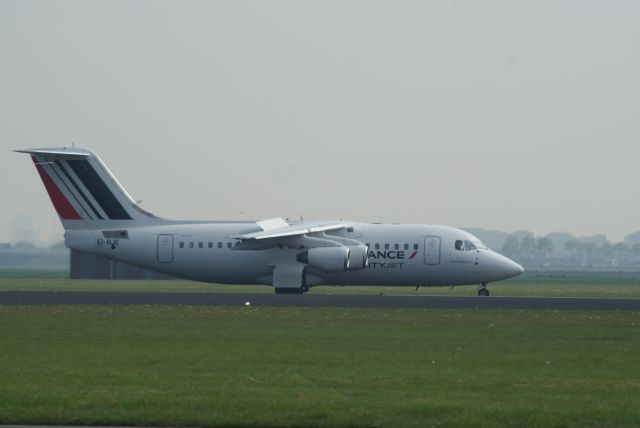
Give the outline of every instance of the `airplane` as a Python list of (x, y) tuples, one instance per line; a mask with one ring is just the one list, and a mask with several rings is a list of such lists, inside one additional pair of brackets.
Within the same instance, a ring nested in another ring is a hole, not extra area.
[(443, 286), (478, 285), (478, 296), (489, 296), (488, 283), (517, 276), (525, 271), (519, 264), (489, 249), (477, 238), (468, 232), (448, 226), (419, 224), (372, 224), (343, 220), (309, 221), (274, 218), (257, 221), (192, 221), (163, 219), (143, 210), (124, 189), (100, 158), (89, 150), (77, 147), (62, 147), (21, 150), (14, 151), (30, 155), (64, 228), (65, 243), (68, 248), (104, 257), (173, 276), (202, 282), (230, 284), (262, 284), (272, 286), (277, 294), (302, 294), (315, 285)]

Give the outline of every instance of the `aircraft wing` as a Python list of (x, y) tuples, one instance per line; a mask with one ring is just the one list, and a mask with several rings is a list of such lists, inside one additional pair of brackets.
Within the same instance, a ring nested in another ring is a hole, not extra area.
[(345, 225), (340, 223), (316, 222), (311, 222), (299, 223), (291, 225), (281, 218), (276, 218), (257, 222), (257, 225), (263, 230), (261, 231), (233, 236), (232, 238), (244, 241), (257, 241), (275, 238), (291, 237), (332, 230), (337, 230), (346, 227)]

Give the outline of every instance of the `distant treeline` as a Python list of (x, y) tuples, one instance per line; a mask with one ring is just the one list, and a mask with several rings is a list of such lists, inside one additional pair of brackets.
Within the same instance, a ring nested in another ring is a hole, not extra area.
[(623, 242), (611, 243), (604, 234), (580, 237), (564, 232), (553, 232), (541, 237), (537, 237), (529, 231), (520, 231), (509, 234), (504, 232), (487, 230), (476, 228), (465, 228), (483, 241), (486, 245), (495, 250), (530, 268), (608, 269), (640, 269), (640, 231), (627, 235)]
[(15, 244), (5, 243), (0, 243), (0, 268), (22, 268), (45, 269), (53, 269), (57, 270), (69, 268), (69, 251), (65, 246), (63, 242), (57, 243), (46, 248), (38, 247), (31, 243), (24, 242), (20, 242)]
[(68, 250), (64, 243), (61, 241), (54, 244), (50, 245), (46, 247), (40, 247), (30, 242), (18, 242), (14, 244), (9, 243), (5, 242), (0, 242), (0, 249), (17, 250), (23, 250), (46, 251), (53, 251)]

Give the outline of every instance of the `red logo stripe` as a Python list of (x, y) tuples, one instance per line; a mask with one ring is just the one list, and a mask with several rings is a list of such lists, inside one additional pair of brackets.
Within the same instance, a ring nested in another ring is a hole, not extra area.
[(81, 220), (80, 216), (57, 186), (38, 162), (35, 157), (32, 157), (33, 161), (54, 206), (59, 216), (64, 220)]
[(410, 255), (409, 259), (413, 259), (417, 254), (417, 251), (412, 251), (414, 252)]

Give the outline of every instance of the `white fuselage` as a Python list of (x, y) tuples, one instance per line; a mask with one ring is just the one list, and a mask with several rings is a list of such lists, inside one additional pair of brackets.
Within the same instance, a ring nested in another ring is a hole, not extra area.
[[(238, 284), (271, 284), (274, 265), (295, 264), (296, 256), (307, 248), (303, 239), (294, 242), (290, 239), (272, 242), (271, 248), (241, 249), (233, 236), (256, 231), (256, 222), (211, 222), (213, 223), (173, 224), (132, 227), (120, 230), (68, 230), (65, 234), (66, 245), (71, 248), (187, 279), (215, 283)], [(344, 229), (329, 235), (355, 240), (368, 246), (368, 266), (363, 269), (333, 273), (328, 273), (306, 266), (307, 280), (310, 286), (322, 284), (345, 285), (382, 285), (449, 286), (485, 283), (512, 277), (522, 273), (522, 268), (511, 260), (486, 248), (473, 236), (459, 229), (444, 226), (426, 225), (365, 224), (355, 222), (343, 221)], [(456, 248), (456, 242), (475, 242), (469, 249)]]

